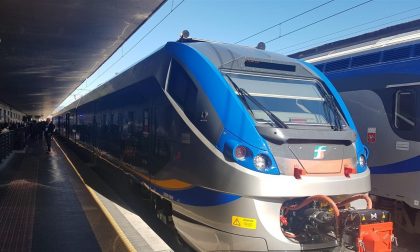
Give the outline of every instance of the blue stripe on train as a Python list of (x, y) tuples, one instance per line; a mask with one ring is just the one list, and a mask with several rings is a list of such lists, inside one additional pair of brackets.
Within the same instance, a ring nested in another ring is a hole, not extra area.
[(213, 64), (213, 63), (197, 50), (185, 44), (174, 42), (168, 42), (166, 47), (171, 56), (175, 58), (189, 73), (192, 77), (196, 78), (204, 92), (211, 102), (219, 117), (222, 122), (225, 129), (247, 143), (263, 151), (268, 151), (268, 147), (266, 142), (259, 134), (255, 127), (254, 121), (233, 90), (229, 85), (220, 72)]
[(231, 202), (240, 198), (240, 196), (229, 194), (211, 190), (201, 187), (195, 187), (183, 190), (169, 190), (157, 187), (154, 187), (153, 190), (154, 190), (163, 196), (168, 198), (172, 198), (174, 201), (189, 205), (198, 206), (215, 206), (225, 204)]
[(416, 157), (406, 160), (395, 163), (385, 165), (381, 166), (370, 167), (371, 173), (372, 174), (391, 174), (400, 173), (415, 172), (420, 171), (420, 156), (416, 156)]

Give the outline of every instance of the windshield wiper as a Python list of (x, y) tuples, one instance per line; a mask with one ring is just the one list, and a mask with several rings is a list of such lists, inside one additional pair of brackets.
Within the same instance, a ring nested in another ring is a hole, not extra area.
[(247, 98), (249, 99), (255, 104), (264, 112), (268, 115), (271, 120), (279, 126), (284, 128), (288, 128), (288, 126), (280, 119), (259, 102), (253, 97), (245, 90), (242, 88), (240, 88), (241, 91), (246, 94)]
[(278, 126), (284, 128), (288, 128), (288, 126), (280, 119), (276, 116), (264, 106), (248, 93), (245, 89), (241, 88), (239, 88), (236, 84), (230, 77), (231, 76), (226, 75), (236, 90), (240, 95), (241, 99), (247, 107), (251, 112), (254, 115), (246, 99), (247, 98), (253, 102), (256, 105), (264, 112), (265, 112), (270, 119)]
[(246, 96), (242, 91), (230, 77), (231, 76), (226, 75), (227, 77), (233, 85), (236, 90), (238, 93), (240, 98), (243, 103), (247, 108), (253, 116), (255, 116), (249, 104), (246, 100), (245, 96)]
[(338, 112), (334, 102), (332, 96), (328, 94), (326, 94), (325, 100), (332, 111), (334, 116), (334, 130), (342, 130), (342, 126), (340, 120), (340, 116)]

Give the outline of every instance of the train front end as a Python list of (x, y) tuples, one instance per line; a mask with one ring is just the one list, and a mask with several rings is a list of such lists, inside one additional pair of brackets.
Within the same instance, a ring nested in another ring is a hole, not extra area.
[[(236, 46), (204, 43), (199, 42), (190, 44), (191, 52), (204, 59), (200, 69), (208, 68), (217, 77), (195, 78), (205, 88), (212, 84), (212, 90), (207, 92), (215, 110), (223, 123), (223, 130), (215, 147), (220, 151), (219, 160), (213, 162), (207, 177), (196, 182), (202, 186), (218, 192), (224, 197), (231, 195), (232, 199), (220, 204), (202, 207), (173, 204), (175, 225), (180, 233), (195, 249), (202, 250), (277, 251), (304, 250), (319, 250), (343, 246), (360, 251), (390, 251), (392, 232), (387, 211), (374, 210), (367, 194), (370, 190), (369, 170), (367, 165), (368, 151), (361, 142), (349, 113), (337, 92), (329, 81), (310, 65), (276, 54), (255, 49)], [(195, 60), (195, 68), (201, 64)], [(191, 69), (191, 76), (197, 70)]]

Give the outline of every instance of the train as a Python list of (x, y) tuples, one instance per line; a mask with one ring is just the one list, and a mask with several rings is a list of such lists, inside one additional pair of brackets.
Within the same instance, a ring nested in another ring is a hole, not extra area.
[(1, 103), (0, 101), (0, 124), (17, 123), (22, 122), (25, 116), (25, 114), (19, 111), (4, 103)]
[[(180, 237), (193, 249), (199, 251), (233, 250), (240, 251), (292, 251), (333, 249), (343, 246), (357, 250), (371, 246), (373, 236), (390, 250), (392, 231), (387, 210), (372, 209), (372, 202), (367, 194), (370, 190), (370, 171), (367, 165), (369, 151), (362, 143), (348, 109), (330, 81), (315, 66), (282, 55), (255, 48), (201, 40), (182, 36), (178, 41), (169, 42), (143, 60), (55, 114), (53, 118), (59, 138), (74, 142), (127, 172), (138, 179), (140, 184), (150, 192), (156, 203), (157, 216), (175, 228)], [(388, 235), (376, 234), (372, 227), (380, 228)]]
[(371, 170), (372, 186), (371, 194), (375, 196), (377, 206), (392, 210), (395, 223), (407, 232), (420, 234), (420, 188), (418, 184), (420, 177), (420, 75), (419, 69), (420, 63), (420, 19), (389, 27), (369, 33), (328, 44), (290, 55), (295, 58), (303, 59), (313, 64), (329, 78), (340, 93), (349, 109), (364, 144), (369, 147), (370, 153), (369, 165)]

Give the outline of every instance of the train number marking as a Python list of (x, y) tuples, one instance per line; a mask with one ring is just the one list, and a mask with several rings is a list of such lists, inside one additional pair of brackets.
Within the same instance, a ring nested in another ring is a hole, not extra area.
[(202, 113), (201, 111), (201, 116), (200, 121), (203, 122), (207, 122), (208, 112), (207, 111), (203, 111)]
[(257, 225), (257, 220), (252, 218), (247, 218), (236, 216), (232, 216), (232, 226), (239, 227), (239, 228), (252, 229), (256, 229)]

